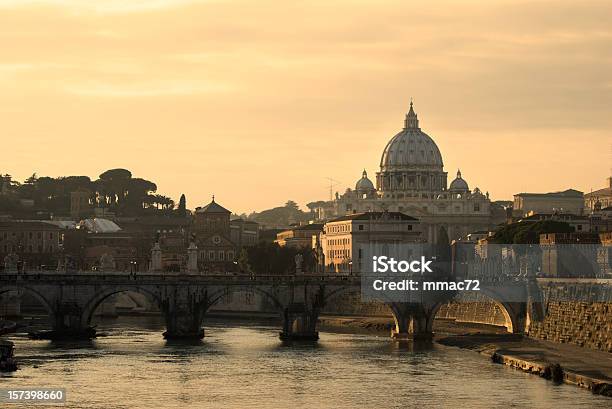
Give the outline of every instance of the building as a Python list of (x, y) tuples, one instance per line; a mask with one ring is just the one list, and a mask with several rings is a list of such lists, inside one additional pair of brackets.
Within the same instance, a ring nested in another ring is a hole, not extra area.
[(12, 265), (17, 262), (22, 263), (24, 261), (29, 268), (36, 268), (42, 266), (57, 265), (58, 258), (62, 251), (64, 236), (64, 230), (56, 225), (48, 222), (36, 220), (8, 220), (4, 221), (0, 221), (0, 264), (6, 267), (9, 263), (12, 268), (16, 266)]
[(561, 192), (541, 193), (519, 193), (514, 196), (514, 215), (520, 217), (532, 213), (570, 213), (578, 215), (582, 215), (584, 210), (584, 193), (573, 189), (569, 189)]
[(390, 246), (398, 244), (415, 243), (422, 241), (419, 221), (415, 218), (399, 212), (365, 212), (351, 214), (333, 219), (325, 223), (320, 240), (321, 249), (319, 258), (319, 262), (323, 265), (324, 271), (337, 272), (343, 272), (362, 271), (364, 264), (369, 261), (365, 259), (366, 255), (373, 246)]
[(471, 243), (476, 244), (480, 242), (481, 240), (486, 239), (494, 234), (492, 231), (477, 231), (475, 232), (471, 232), (457, 240), (456, 241), (456, 242), (461, 243)]
[[(157, 243), (161, 251), (160, 268), (163, 271), (177, 272), (186, 268), (187, 261), (187, 250), (190, 240), (191, 217), (179, 216), (155, 215), (151, 216), (119, 217), (114, 219), (121, 229), (112, 234), (112, 226), (105, 226), (104, 231), (88, 235), (88, 244), (101, 240), (109, 240), (114, 236), (113, 253), (117, 267), (123, 271), (131, 271), (135, 269), (142, 271), (148, 270), (151, 259), (151, 249)], [(136, 258), (131, 260), (126, 259), (130, 254)]]
[(592, 232), (596, 232), (603, 233), (612, 232), (612, 206), (601, 209), (595, 209), (589, 216), (590, 224), (590, 228)]
[(73, 219), (78, 220), (89, 216), (93, 213), (94, 205), (93, 206), (92, 192), (88, 190), (84, 189), (80, 189), (70, 193), (70, 215)]
[(438, 235), (442, 233), (451, 240), (460, 238), (473, 231), (490, 230), (497, 224), (505, 221), (505, 214), (502, 208), (495, 211), (496, 206), (491, 203), (488, 193), (484, 193), (478, 188), (471, 189), (459, 170), (449, 186), (447, 182), (447, 172), (444, 171), (442, 154), (433, 139), (421, 130), (412, 102), (404, 123), (404, 128), (389, 140), (382, 153), (380, 161), (380, 169), (376, 176), (376, 187), (369, 177), (365, 169), (353, 189), (348, 189), (341, 195), (337, 193), (334, 200), (327, 202), (313, 202), (314, 207), (310, 209), (322, 220), (358, 213), (387, 211), (407, 214), (420, 220), (425, 240), (432, 243), (438, 241)]
[(573, 226), (575, 232), (580, 233), (591, 232), (591, 223), (590, 218), (584, 215), (579, 215), (568, 213), (533, 213), (531, 212), (519, 220), (519, 222), (535, 223), (535, 222), (548, 220), (557, 221), (568, 223), (572, 228)]
[(612, 207), (612, 177), (608, 177), (606, 181), (607, 186), (603, 188), (584, 195), (584, 205), (589, 211), (593, 211), (600, 210), (605, 208)]
[(256, 222), (239, 218), (239, 219), (230, 220), (230, 237), (233, 243), (235, 243), (238, 249), (240, 249), (253, 246), (257, 244), (259, 240), (259, 224)]
[(296, 248), (304, 248), (302, 247), (312, 248), (313, 244), (313, 238), (316, 238), (323, 230), (323, 224), (317, 223), (298, 225), (289, 229), (279, 232), (275, 241), (279, 246), (284, 247), (284, 246)]
[(541, 234), (539, 239), (542, 258), (541, 275), (548, 277), (559, 277), (590, 278), (594, 277), (605, 278), (608, 272), (609, 264), (602, 259), (602, 248), (599, 235), (595, 233), (550, 233), (546, 234)]
[(206, 206), (196, 208), (193, 221), (192, 234), (198, 249), (198, 264), (201, 270), (206, 271), (227, 271), (231, 269), (237, 256), (237, 246), (231, 239), (230, 217), (231, 212), (215, 202), (214, 195), (212, 201)]

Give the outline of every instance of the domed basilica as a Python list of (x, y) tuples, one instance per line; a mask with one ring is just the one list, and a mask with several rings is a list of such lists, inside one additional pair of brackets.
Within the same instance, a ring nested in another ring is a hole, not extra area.
[(419, 218), (423, 226), (424, 239), (432, 244), (446, 235), (449, 240), (457, 239), (471, 232), (487, 230), (500, 221), (492, 219), (492, 205), (488, 195), (475, 188), (471, 191), (467, 182), (458, 171), (455, 179), (448, 186), (446, 173), (443, 168), (443, 157), (438, 147), (432, 138), (420, 129), (418, 118), (411, 102), (409, 111), (406, 116), (403, 129), (389, 140), (383, 151), (380, 162), (380, 171), (376, 173), (376, 187), (364, 170), (354, 189), (347, 189), (343, 195), (336, 193), (335, 199), (316, 209), (319, 218), (324, 219), (354, 213), (373, 211), (397, 211)]

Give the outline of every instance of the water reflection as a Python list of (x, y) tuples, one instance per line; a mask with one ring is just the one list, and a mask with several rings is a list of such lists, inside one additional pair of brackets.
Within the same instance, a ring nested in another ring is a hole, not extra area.
[(555, 386), (545, 380), (490, 362), (478, 354), (440, 346), (390, 342), (388, 338), (364, 335), (322, 333), (320, 343), (282, 344), (278, 339), (278, 326), (215, 323), (207, 328), (206, 339), (194, 342), (165, 341), (162, 336), (163, 325), (149, 325), (151, 320), (134, 320), (99, 323), (108, 336), (86, 343), (60, 343), (30, 340), (25, 337), (13, 337), (22, 370), (0, 378), (0, 386), (66, 386), (70, 408), (214, 408), (218, 407), (293, 408), (365, 408), (394, 407), (411, 408), (468, 407), (472, 408), (511, 407), (558, 408), (575, 407), (608, 408), (610, 400), (567, 385)]

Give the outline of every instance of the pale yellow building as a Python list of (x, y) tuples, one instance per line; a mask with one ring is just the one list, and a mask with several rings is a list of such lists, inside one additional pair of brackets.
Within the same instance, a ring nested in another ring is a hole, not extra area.
[(582, 216), (584, 208), (584, 193), (573, 189), (569, 189), (561, 192), (541, 193), (521, 193), (514, 195), (514, 207), (515, 216), (524, 216), (530, 213), (569, 213)]
[(612, 207), (612, 177), (608, 177), (606, 181), (607, 186), (603, 188), (584, 195), (585, 207), (591, 211), (596, 211)]
[(370, 261), (365, 259), (368, 249), (401, 244), (423, 242), (418, 219), (399, 212), (364, 212), (338, 217), (325, 223), (320, 242), (322, 257), (319, 261), (327, 272), (360, 272), (366, 266), (363, 264)]

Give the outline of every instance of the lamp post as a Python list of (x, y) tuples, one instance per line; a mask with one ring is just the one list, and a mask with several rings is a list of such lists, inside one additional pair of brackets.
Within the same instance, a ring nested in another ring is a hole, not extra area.
[(135, 278), (136, 264), (137, 264), (135, 260), (131, 260), (129, 264), (130, 264), (130, 276)]

